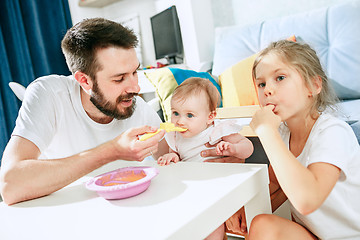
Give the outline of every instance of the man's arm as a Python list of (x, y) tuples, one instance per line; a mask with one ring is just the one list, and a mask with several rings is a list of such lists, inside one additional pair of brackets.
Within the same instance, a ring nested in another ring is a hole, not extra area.
[(97, 156), (102, 158), (105, 154), (109, 154), (110, 150), (106, 145), (89, 151), (66, 158), (61, 159), (43, 160), (39, 160), (40, 152), (36, 145), (27, 139), (17, 136), (13, 136), (10, 140), (4, 152), (2, 161), (1, 174), (1, 191), (3, 199), (6, 204), (10, 204), (46, 195), (58, 190), (95, 169), (106, 163), (105, 159), (93, 159)]
[[(245, 137), (240, 134), (232, 134), (223, 138), (225, 142), (226, 141), (237, 144), (236, 148), (240, 148), (237, 151), (232, 154), (229, 154), (229, 156), (220, 156), (217, 153), (215, 148), (216, 144), (211, 146), (208, 142), (204, 145), (209, 148), (208, 150), (204, 150), (201, 152), (201, 156), (204, 157), (218, 156), (220, 157), (218, 158), (213, 159), (205, 160), (205, 162), (209, 162), (230, 163), (244, 163), (246, 158), (250, 156), (253, 152), (254, 148), (252, 143), (249, 139)], [(239, 155), (245, 157), (243, 158), (235, 157)]]
[(137, 136), (145, 132), (149, 131), (150, 127), (143, 127), (132, 129), (125, 132), (116, 138), (97, 147), (65, 158), (44, 160), (38, 159), (40, 152), (36, 145), (27, 139), (17, 136), (12, 136), (4, 152), (2, 160), (0, 184), (1, 192), (4, 202), (10, 205), (18, 202), (35, 198), (50, 194), (60, 189), (96, 169), (112, 161), (119, 159), (141, 161), (146, 157), (151, 155), (151, 152), (156, 152), (158, 147), (158, 142), (164, 134), (164, 132), (158, 134), (147, 141), (139, 141)]

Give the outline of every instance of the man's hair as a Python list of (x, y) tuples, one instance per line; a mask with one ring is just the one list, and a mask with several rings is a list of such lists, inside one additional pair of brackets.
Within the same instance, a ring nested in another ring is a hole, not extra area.
[(94, 80), (96, 72), (100, 71), (102, 66), (97, 62), (96, 55), (97, 50), (109, 47), (114, 47), (128, 49), (137, 47), (138, 40), (134, 32), (118, 23), (102, 18), (94, 18), (90, 19), (86, 19), (78, 23), (68, 30), (61, 43), (62, 51), (65, 56), (68, 67), (72, 73), (80, 71), (88, 75)]
[(256, 67), (267, 54), (274, 54), (280, 58), (285, 63), (297, 71), (305, 82), (306, 86), (311, 90), (314, 86), (313, 78), (320, 77), (322, 80), (322, 88), (319, 94), (315, 96), (314, 103), (309, 113), (314, 113), (314, 111), (321, 112), (325, 111), (329, 107), (336, 110), (335, 104), (338, 100), (338, 99), (325, 72), (322, 67), (315, 50), (305, 43), (301, 43), (285, 40), (281, 40), (276, 42), (272, 42), (269, 46), (260, 52), (254, 63), (252, 71), (253, 79), (256, 79)]
[(184, 101), (190, 96), (194, 95), (198, 95), (202, 92), (204, 92), (206, 96), (208, 104), (209, 110), (210, 111), (215, 111), (217, 106), (219, 105), (220, 97), (220, 95), (216, 87), (212, 84), (210, 80), (204, 78), (194, 77), (190, 77), (183, 82), (175, 89), (173, 93), (172, 100), (179, 101)]

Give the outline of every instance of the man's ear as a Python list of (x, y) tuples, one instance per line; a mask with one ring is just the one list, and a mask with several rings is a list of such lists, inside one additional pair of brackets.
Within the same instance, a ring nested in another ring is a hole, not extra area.
[(215, 118), (217, 113), (215, 112), (217, 111), (211, 111), (209, 114), (207, 124), (209, 124), (213, 123), (213, 122)]
[(76, 71), (74, 75), (74, 77), (76, 80), (84, 90), (84, 92), (85, 90), (88, 94), (91, 89), (92, 89), (93, 85), (91, 78), (86, 74), (80, 71)]

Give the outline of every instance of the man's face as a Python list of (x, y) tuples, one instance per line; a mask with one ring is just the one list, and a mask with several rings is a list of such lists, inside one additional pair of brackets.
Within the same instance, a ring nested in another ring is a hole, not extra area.
[(140, 89), (138, 83), (137, 70), (139, 66), (135, 51), (134, 49), (126, 49), (109, 47), (111, 48), (107, 48), (98, 50), (97, 55), (97, 60), (102, 67), (100, 71), (96, 73), (96, 79), (94, 79), (90, 98), (91, 102), (106, 116), (118, 119), (125, 119), (129, 117), (133, 114), (135, 107), (135, 102), (136, 100), (134, 96), (137, 96)]
[[(109, 117), (115, 118), (119, 120), (129, 118), (133, 113), (135, 109), (136, 98), (135, 100), (134, 96), (138, 95), (135, 93), (123, 94), (117, 97), (115, 104), (107, 100), (106, 99), (104, 95), (99, 88), (96, 80), (94, 80), (93, 88), (92, 89), (92, 93), (90, 97), (90, 101), (104, 114)], [(132, 104), (131, 105), (127, 107), (123, 107), (121, 111), (118, 107), (118, 106), (122, 101), (132, 102)]]

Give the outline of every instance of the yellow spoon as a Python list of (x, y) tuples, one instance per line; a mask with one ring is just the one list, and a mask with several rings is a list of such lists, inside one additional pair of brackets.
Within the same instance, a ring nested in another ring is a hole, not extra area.
[(159, 133), (161, 129), (165, 130), (166, 132), (177, 131), (182, 132), (187, 130), (187, 129), (179, 127), (175, 127), (174, 123), (166, 122), (164, 123), (160, 123), (160, 127), (156, 132), (148, 133), (147, 133), (143, 135), (139, 138), (140, 141), (144, 141), (152, 137), (158, 133)]

